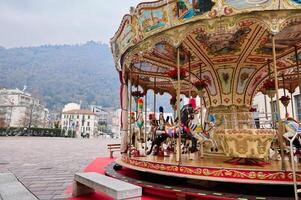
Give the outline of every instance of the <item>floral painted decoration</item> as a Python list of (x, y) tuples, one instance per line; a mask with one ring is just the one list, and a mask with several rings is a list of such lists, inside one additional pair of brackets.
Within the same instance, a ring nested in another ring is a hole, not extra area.
[(289, 101), (290, 99), (290, 97), (288, 96), (283, 96), (279, 99), (281, 102), (285, 101)]
[(134, 97), (139, 97), (137, 98), (143, 97), (143, 93), (140, 91), (134, 91), (130, 94)]
[(250, 108), (249, 112), (256, 112), (257, 110), (258, 109), (251, 107), (253, 108)]
[(195, 87), (200, 91), (206, 88), (208, 85), (206, 80), (201, 80), (199, 81), (198, 81), (195, 83), (194, 84)]
[(276, 90), (275, 85), (275, 80), (273, 79), (269, 79), (266, 81), (265, 82), (263, 85), (263, 88), (266, 90)]
[[(168, 77), (174, 80), (178, 80), (178, 70), (176, 69), (174, 69), (167, 72)], [(180, 80), (182, 80), (187, 76), (186, 73), (186, 69), (182, 68), (180, 71)]]

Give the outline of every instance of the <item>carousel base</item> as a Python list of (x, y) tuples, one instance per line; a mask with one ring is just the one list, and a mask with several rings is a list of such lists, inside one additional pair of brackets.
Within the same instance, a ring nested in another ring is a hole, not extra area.
[(143, 194), (150, 193), (148, 194), (156, 195), (162, 199), (189, 199), (193, 200), (202, 199), (233, 200), (233, 199), (242, 200), (254, 199), (271, 200), (283, 200), (294, 199), (293, 189), (292, 186), (284, 185), (276, 185), (272, 187), (268, 187), (265, 185), (243, 184), (219, 182), (198, 180), (192, 179), (167, 176), (134, 170), (126, 167), (116, 167), (116, 163), (112, 163), (105, 168), (106, 172), (106, 175), (113, 177), (126, 182), (141, 186), (143, 189)]
[[(293, 184), (291, 167), (288, 160), (284, 161), (287, 167), (287, 171), (281, 170), (281, 161), (270, 161), (264, 165), (258, 166), (227, 163), (229, 159), (228, 157), (208, 157), (195, 159), (191, 160), (186, 154), (182, 156), (181, 166), (175, 161), (175, 156), (165, 157), (156, 156), (138, 157), (129, 157), (125, 155), (115, 161), (116, 163), (122, 166), (133, 170), (172, 177), (186, 178), (191, 179), (210, 181), (232, 183), (258, 184), (275, 185), (291, 185)], [(297, 165), (297, 178), (298, 184), (301, 184), (301, 165)]]

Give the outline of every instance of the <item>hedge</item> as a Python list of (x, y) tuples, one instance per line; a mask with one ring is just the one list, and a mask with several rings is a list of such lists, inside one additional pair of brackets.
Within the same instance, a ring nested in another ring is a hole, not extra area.
[(38, 128), (32, 128), (28, 129), (24, 128), (0, 128), (0, 136), (28, 136), (47, 137), (65, 137), (74, 138), (75, 136), (75, 132), (70, 130), (69, 129), (68, 133), (64, 130), (60, 129), (56, 129)]

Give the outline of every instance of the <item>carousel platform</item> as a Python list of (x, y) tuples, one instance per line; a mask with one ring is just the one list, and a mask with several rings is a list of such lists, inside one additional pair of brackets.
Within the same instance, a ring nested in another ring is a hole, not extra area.
[[(138, 171), (145, 172), (173, 177), (185, 178), (201, 180), (234, 183), (281, 185), (293, 185), (292, 174), (289, 161), (288, 160), (284, 161), (288, 169), (285, 171), (281, 169), (281, 161), (270, 161), (264, 165), (258, 166), (254, 165), (232, 164), (226, 162), (230, 158), (217, 156), (213, 157), (208, 157), (190, 160), (187, 155), (182, 155), (182, 164), (178, 166), (178, 164), (173, 156), (167, 157), (154, 156), (140, 157), (129, 157), (125, 155), (115, 161), (119, 164), (127, 168)], [(297, 180), (300, 185), (301, 183), (301, 165), (298, 165), (297, 170)]]
[[(163, 199), (167, 200), (184, 199), (199, 200), (197, 199), (212, 200), (249, 200), (253, 199), (264, 200), (286, 200), (293, 199), (293, 191), (292, 186), (286, 185), (275, 185), (272, 187), (268, 187), (265, 185), (243, 184), (221, 182), (197, 180), (196, 179), (182, 178), (155, 174), (131, 169), (132, 168), (123, 167), (119, 170), (115, 170), (114, 167), (117, 159), (113, 158), (99, 157), (92, 161), (84, 170), (84, 172), (96, 172), (101, 174), (105, 174), (114, 178), (143, 187), (143, 193), (142, 200), (159, 200)], [(96, 192), (89, 195), (85, 195), (77, 197), (72, 197), (67, 200), (111, 200), (112, 198), (103, 193)], [(72, 190), (72, 184), (65, 191), (66, 194), (71, 194)]]

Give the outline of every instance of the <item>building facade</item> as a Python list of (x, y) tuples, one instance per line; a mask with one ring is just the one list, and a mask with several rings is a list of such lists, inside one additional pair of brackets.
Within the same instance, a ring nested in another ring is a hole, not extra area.
[[(277, 111), (276, 98), (276, 94), (272, 99), (266, 95), (265, 95), (260, 92), (256, 94), (253, 100), (253, 108), (257, 109), (256, 110), (254, 114), (254, 118), (258, 118), (263, 126), (267, 126), (265, 125), (264, 125), (264, 121), (272, 120), (272, 108), (276, 111)], [(283, 96), (287, 96), (291, 98), (287, 107), (285, 107), (280, 101), (280, 116), (283, 120), (286, 116), (286, 112), (291, 117), (299, 121), (301, 120), (301, 102), (299, 88), (296, 88), (295, 92), (291, 93), (290, 92), (286, 90), (284, 95), (284, 91), (283, 89), (279, 89), (279, 99)]]
[(17, 89), (0, 89), (0, 127), (6, 127), (29, 128), (33, 127), (38, 128), (48, 128), (48, 123), (49, 111), (41, 103), (40, 105), (40, 100), (34, 97), (30, 94), (24, 91)]
[(85, 137), (92, 138), (97, 136), (98, 131), (97, 126), (98, 128), (98, 117), (96, 114), (89, 110), (80, 109), (77, 109), (73, 110), (63, 111), (61, 119), (61, 123), (62, 129), (66, 130), (68, 132), (69, 130), (74, 131), (75, 131), (77, 139), (78, 138)]

